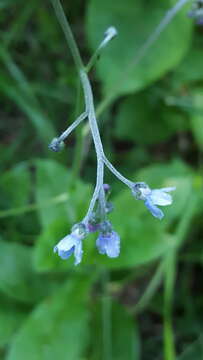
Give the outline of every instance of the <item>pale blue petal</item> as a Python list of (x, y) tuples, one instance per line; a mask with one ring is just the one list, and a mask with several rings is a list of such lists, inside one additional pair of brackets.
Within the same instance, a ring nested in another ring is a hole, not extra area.
[(106, 252), (106, 238), (103, 237), (102, 234), (99, 234), (99, 236), (96, 241), (96, 245), (100, 254), (105, 254)]
[(106, 246), (106, 253), (110, 258), (114, 258), (119, 256), (120, 250), (120, 239), (119, 235), (115, 232), (112, 232), (111, 238), (109, 238), (107, 243)]
[(144, 202), (145, 204), (145, 205), (154, 217), (161, 219), (165, 216), (164, 215), (162, 211), (156, 206), (155, 206), (150, 198), (149, 198)]
[(79, 264), (81, 262), (82, 256), (82, 243), (81, 239), (80, 239), (73, 234), (69, 234), (60, 241), (54, 248), (54, 252), (58, 252), (58, 254), (63, 260), (68, 259), (74, 252), (75, 260), (75, 265)]
[(81, 262), (82, 258), (83, 251), (82, 248), (82, 243), (81, 239), (76, 239), (78, 240), (76, 245), (75, 243), (74, 255), (75, 259), (75, 260), (74, 264), (77, 265)]
[(54, 250), (55, 253), (57, 251), (55, 250), (62, 251), (67, 251), (71, 249), (75, 244), (77, 238), (71, 234), (70, 234), (66, 236), (61, 240), (59, 242), (55, 247)]
[(152, 190), (150, 196), (146, 199), (150, 198), (153, 204), (156, 205), (164, 206), (169, 205), (172, 203), (172, 199), (171, 195), (164, 192), (165, 191), (160, 190), (156, 189), (158, 190)]
[(174, 187), (168, 187), (159, 189), (163, 191), (165, 192), (169, 192), (177, 190), (176, 189), (175, 185)]
[(71, 248), (71, 249), (67, 251), (60, 250), (59, 249), (58, 254), (61, 258), (61, 259), (65, 260), (69, 258), (72, 254), (74, 250), (74, 247)]
[(101, 233), (97, 239), (96, 244), (99, 251), (99, 253), (104, 254), (112, 258), (119, 256), (120, 250), (120, 238), (118, 234), (116, 232), (112, 231), (111, 233), (105, 235)]

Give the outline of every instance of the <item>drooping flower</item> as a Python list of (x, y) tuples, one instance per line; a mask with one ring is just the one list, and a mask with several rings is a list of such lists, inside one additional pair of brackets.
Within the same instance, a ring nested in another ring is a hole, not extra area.
[(74, 264), (77, 265), (81, 262), (83, 252), (82, 247), (82, 239), (85, 237), (86, 233), (85, 225), (83, 224), (77, 224), (73, 226), (71, 234), (70, 234), (66, 236), (61, 240), (59, 242), (54, 248), (54, 253), (58, 252), (58, 254), (63, 260), (67, 259), (73, 254), (74, 254), (75, 260)]
[(158, 189), (151, 190), (147, 184), (143, 182), (137, 182), (139, 183), (135, 183), (134, 188), (133, 186), (132, 192), (136, 199), (141, 200), (143, 200), (145, 205), (152, 214), (153, 216), (158, 218), (161, 219), (165, 216), (161, 209), (158, 208), (157, 205), (162, 206), (166, 206), (171, 204), (173, 200), (172, 201), (172, 196), (167, 193), (173, 191), (177, 188), (173, 187), (170, 187)]
[(82, 256), (82, 242), (79, 238), (72, 234), (70, 234), (66, 236), (61, 240), (59, 242), (54, 248), (54, 252), (57, 252), (58, 250), (58, 254), (63, 260), (68, 259), (74, 252), (75, 260), (75, 265), (79, 264), (81, 262)]
[(100, 233), (97, 239), (96, 243), (98, 250), (100, 254), (105, 254), (110, 257), (113, 258), (118, 257), (120, 252), (120, 238), (118, 234), (114, 231), (111, 232), (106, 234), (104, 234)]
[(113, 258), (118, 257), (120, 252), (120, 237), (117, 232), (113, 231), (110, 222), (106, 221), (104, 221), (100, 226), (101, 231), (96, 241), (96, 245), (100, 254), (105, 254), (110, 257)]

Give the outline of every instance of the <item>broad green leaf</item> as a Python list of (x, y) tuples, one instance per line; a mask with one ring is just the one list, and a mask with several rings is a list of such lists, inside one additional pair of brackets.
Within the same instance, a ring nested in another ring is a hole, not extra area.
[(105, 354), (108, 353), (112, 360), (121, 360), (125, 359), (132, 360), (140, 360), (140, 340), (137, 325), (135, 320), (127, 311), (124, 306), (115, 301), (113, 301), (109, 298), (103, 298), (100, 302), (93, 307), (92, 332), (93, 342), (92, 340), (91, 355), (90, 360), (102, 360), (105, 358)]
[(12, 302), (7, 298), (3, 298), (1, 294), (0, 307), (0, 325), (1, 323), (0, 330), (0, 348), (7, 344), (12, 338), (16, 331), (21, 325), (27, 314), (27, 312), (20, 306)]
[(70, 279), (65, 286), (50, 297), (37, 306), (14, 338), (8, 353), (7, 360), (18, 360), (22, 359), (37, 360), (54, 360), (59, 359), (80, 360), (84, 351), (87, 346), (89, 332), (88, 325), (88, 315), (87, 302), (91, 283), (90, 278), (80, 276), (80, 278)]
[(159, 78), (179, 63), (188, 50), (190, 43), (192, 26), (191, 21), (186, 15), (186, 8), (181, 10), (164, 30), (154, 45), (149, 50), (143, 59), (136, 65), (137, 58), (139, 54), (140, 49), (172, 6), (176, 4), (176, 0), (167, 0), (163, 2), (158, 1), (128, 0), (124, 2), (121, 0), (116, 1), (112, 0), (91, 0), (89, 4), (87, 15), (87, 33), (91, 47), (94, 51), (98, 45), (102, 38), (103, 34), (108, 27), (112, 25), (116, 27), (118, 31), (118, 35), (116, 39), (112, 41), (104, 51), (101, 58), (96, 67), (98, 76), (102, 82), (104, 93), (107, 98), (114, 98), (119, 95), (140, 90)]
[(73, 180), (72, 175), (68, 168), (67, 168), (53, 160), (38, 160), (35, 162), (36, 166), (36, 198), (38, 203), (45, 203), (58, 196), (64, 197), (67, 201), (60, 204), (53, 204), (49, 207), (39, 209), (40, 220), (43, 227), (46, 227), (58, 218), (62, 218), (67, 217), (68, 224), (73, 224), (80, 221), (85, 215), (88, 201), (90, 201), (90, 188), (79, 180)]
[(57, 287), (56, 282), (48, 278), (48, 277), (36, 275), (34, 272), (32, 264), (32, 249), (23, 245), (16, 243), (10, 243), (0, 240), (0, 262), (1, 266), (0, 279), (0, 290), (7, 295), (17, 300), (24, 302), (33, 303), (48, 294)]
[(159, 142), (167, 140), (170, 136), (176, 132), (183, 130), (187, 127), (187, 123), (183, 116), (172, 108), (165, 105), (155, 98), (152, 98), (151, 90), (149, 91), (142, 92), (126, 98), (119, 107), (116, 122), (116, 127), (115, 132), (117, 137), (123, 139), (130, 140), (140, 145), (149, 144), (156, 144)]

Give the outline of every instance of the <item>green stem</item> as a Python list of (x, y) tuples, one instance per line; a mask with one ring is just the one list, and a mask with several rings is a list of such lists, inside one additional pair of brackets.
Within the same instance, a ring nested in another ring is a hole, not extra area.
[(110, 41), (117, 35), (117, 31), (116, 28), (111, 26), (106, 31), (104, 35), (104, 38), (92, 56), (88, 63), (86, 67), (86, 72), (88, 73), (92, 68), (95, 64), (101, 53), (103, 49), (108, 43)]
[(68, 44), (74, 60), (78, 73), (84, 67), (79, 51), (73, 36), (71, 29), (67, 20), (64, 13), (63, 9), (59, 0), (50, 0), (52, 4), (56, 14), (58, 20), (62, 28)]
[(76, 65), (78, 71), (82, 86), (84, 95), (86, 111), (87, 111), (88, 115), (89, 124), (91, 131), (95, 147), (97, 158), (97, 176), (95, 189), (86, 215), (82, 222), (87, 222), (90, 215), (93, 210), (101, 188), (103, 185), (104, 163), (103, 162), (103, 148), (98, 127), (96, 117), (94, 106), (93, 97), (91, 86), (89, 79), (87, 75), (76, 43), (67, 19), (64, 12), (59, 0), (50, 0), (52, 3), (57, 17), (60, 24), (62, 28)]
[[(79, 176), (81, 167), (82, 157), (83, 138), (82, 133), (83, 135), (82, 128), (83, 127), (80, 127), (76, 129), (76, 143), (74, 151), (74, 156), (72, 168), (73, 178), (75, 179)], [(80, 113), (81, 107), (81, 94), (82, 96), (81, 89), (81, 84), (79, 80), (77, 88), (76, 105), (75, 117)]]

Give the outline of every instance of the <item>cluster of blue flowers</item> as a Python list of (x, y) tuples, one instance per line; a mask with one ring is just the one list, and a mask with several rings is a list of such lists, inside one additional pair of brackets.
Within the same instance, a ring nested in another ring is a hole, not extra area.
[[(85, 237), (90, 233), (99, 232), (96, 242), (96, 245), (100, 254), (106, 254), (108, 257), (113, 258), (118, 257), (120, 252), (120, 236), (113, 229), (111, 223), (107, 220), (106, 215), (113, 210), (112, 204), (106, 201), (105, 202), (105, 213), (104, 215), (98, 201), (96, 211), (92, 213), (88, 220), (74, 225), (70, 234), (64, 237), (54, 248), (54, 252), (58, 252), (58, 254), (63, 260), (69, 258), (73, 253), (75, 258), (75, 265), (78, 265), (81, 261), (83, 252), (82, 247), (82, 243)], [(159, 189), (151, 190), (147, 184), (143, 182), (136, 182), (132, 188), (132, 195), (138, 200), (143, 200), (145, 205), (154, 217), (161, 219), (163, 218), (164, 214), (161, 209), (159, 209), (157, 205), (162, 206), (170, 205), (172, 202), (172, 196), (168, 193), (176, 189), (174, 187), (170, 187)], [(110, 187), (107, 183), (103, 185), (105, 193), (105, 200), (107, 199), (110, 191)]]
[[(113, 230), (111, 223), (107, 220), (106, 215), (113, 210), (113, 205), (105, 200), (105, 213), (104, 214), (98, 202), (97, 206), (96, 211), (92, 213), (89, 219), (82, 222), (74, 225), (72, 229), (70, 234), (64, 237), (54, 248), (54, 252), (58, 252), (58, 255), (63, 259), (68, 259), (73, 253), (75, 258), (75, 266), (81, 262), (83, 252), (82, 247), (82, 242), (89, 233), (100, 232), (96, 241), (96, 245), (100, 254), (105, 254), (110, 257), (114, 258), (118, 256), (120, 252), (120, 238), (118, 234)], [(108, 184), (104, 184), (103, 187), (106, 195), (105, 199), (106, 200), (108, 196), (110, 191), (110, 187)]]

